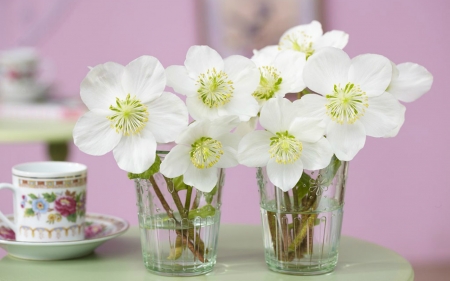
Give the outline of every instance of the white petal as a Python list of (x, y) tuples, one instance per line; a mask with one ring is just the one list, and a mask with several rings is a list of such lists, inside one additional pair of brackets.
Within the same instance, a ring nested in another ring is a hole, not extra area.
[(90, 110), (97, 109), (108, 109), (110, 105), (116, 104), (116, 97), (121, 99), (125, 98), (126, 94), (122, 87), (121, 81), (124, 70), (124, 66), (113, 62), (108, 62), (96, 66), (91, 70), (88, 73), (81, 83), (80, 88), (80, 96), (83, 101)]
[(270, 158), (269, 152), (271, 139), (270, 138), (275, 135), (267, 131), (254, 131), (244, 136), (239, 145), (238, 154), (238, 159), (240, 164), (250, 167), (262, 167), (266, 166)]
[(310, 57), (306, 63), (303, 73), (303, 80), (308, 88), (318, 93), (325, 95), (333, 92), (334, 85), (341, 85), (342, 87), (346, 85), (348, 81), (348, 72), (350, 67), (351, 61), (347, 54), (343, 51), (339, 49), (330, 47), (321, 48), (321, 49)]
[(425, 68), (417, 64), (411, 63), (403, 63), (396, 66), (399, 72), (399, 76), (391, 81), (387, 91), (395, 96), (399, 100), (406, 102), (410, 102), (414, 101), (430, 90), (431, 86), (433, 82), (433, 77), (429, 71)]
[(187, 127), (189, 119), (187, 109), (183, 101), (175, 95), (165, 91), (160, 97), (147, 104), (149, 114), (146, 126), (152, 133), (158, 143), (165, 143), (174, 141), (181, 131)]
[(293, 93), (302, 91), (305, 87), (305, 83), (303, 81), (303, 70), (306, 63), (306, 57), (304, 53), (290, 50), (286, 50), (279, 52), (272, 65), (278, 70), (279, 70), (282, 78), (283, 79), (281, 85), (282, 88), (287, 88), (286, 93)]
[(230, 131), (231, 131), (238, 125), (240, 121), (238, 117), (234, 116), (222, 116), (210, 121), (209, 122), (208, 131), (207, 135), (215, 139), (219, 139), (225, 136), (225, 137), (229, 135)]
[(349, 35), (343, 31), (333, 30), (332, 31), (326, 32), (322, 37), (318, 38), (314, 44), (314, 46), (316, 49), (324, 47), (333, 47), (337, 48), (342, 49), (348, 44)]
[[(305, 117), (299, 114), (299, 116), (292, 122), (290, 127), (288, 131), (299, 140), (303, 142), (315, 142), (324, 136), (325, 132), (325, 124), (322, 119), (317, 118)], [(297, 111), (300, 113), (301, 111)]]
[(271, 46), (267, 46), (260, 50), (254, 50), (253, 52), (254, 54), (251, 59), (257, 66), (272, 65), (272, 63), (276, 56), (280, 51), (277, 45), (273, 45)]
[(260, 78), (260, 74), (259, 70), (255, 64), (249, 59), (238, 55), (234, 55), (229, 57), (224, 60), (224, 71), (228, 76), (228, 77), (233, 83), (234, 90), (233, 93), (234, 96), (242, 96), (246, 95), (249, 96), (255, 91), (259, 84)]
[(196, 120), (211, 120), (219, 117), (218, 110), (216, 107), (211, 108), (205, 105), (198, 96), (192, 96), (186, 98), (186, 103), (188, 110), (188, 111), (192, 117)]
[(127, 94), (133, 96), (135, 95), (141, 102), (146, 103), (159, 97), (162, 93), (166, 85), (166, 80), (164, 68), (160, 62), (155, 57), (149, 56), (141, 56), (128, 64), (125, 68), (122, 81), (123, 88)]
[(205, 120), (201, 121), (196, 121), (192, 123), (183, 131), (180, 134), (176, 139), (176, 143), (179, 144), (184, 144), (189, 146), (194, 143), (197, 139), (202, 137), (204, 136), (208, 136), (209, 126), (210, 122), (208, 120)]
[(224, 63), (222, 57), (218, 53), (218, 52), (211, 48), (207, 46), (193, 46), (189, 48), (186, 56), (185, 65), (189, 73), (192, 73), (191, 77), (196, 78), (201, 74), (206, 72), (208, 70), (214, 68), (218, 71), (223, 70)]
[(217, 137), (217, 141), (218, 140), (222, 143), (223, 147), (229, 147), (237, 152), (238, 151), (238, 147), (242, 137), (234, 133), (231, 133), (228, 131), (221, 135), (222, 136)]
[(326, 138), (321, 138), (320, 140), (314, 143), (306, 142), (302, 142), (303, 148), (301, 158), (302, 164), (303, 162), (304, 169), (309, 170), (318, 170), (324, 168), (328, 166), (334, 153), (332, 148), (329, 142)]
[(236, 129), (234, 132), (242, 137), (249, 133), (254, 131), (256, 128), (259, 118), (257, 117), (251, 117), (249, 121), (241, 122), (240, 123), (236, 128)]
[(272, 98), (267, 101), (264, 105), (261, 110), (260, 117), (260, 123), (262, 127), (274, 134), (281, 131), (285, 131), (289, 130), (291, 124), (297, 114), (294, 105), (288, 100), (284, 98)]
[(360, 86), (361, 90), (365, 92), (370, 97), (380, 95), (385, 91), (391, 81), (392, 73), (392, 67), (390, 61), (383, 56), (374, 54), (363, 54), (365, 55), (360, 55), (352, 59), (352, 63), (349, 70), (349, 81)]
[(154, 137), (149, 130), (144, 130), (138, 135), (124, 136), (119, 143), (113, 150), (115, 160), (120, 168), (128, 172), (135, 173), (141, 173), (145, 171), (153, 164), (155, 160), (156, 150), (156, 142)]
[(81, 151), (91, 155), (103, 155), (116, 147), (122, 137), (122, 133), (117, 133), (111, 126), (110, 121), (106, 117), (106, 115), (99, 115), (89, 111), (80, 117), (75, 126), (73, 131), (74, 143)]
[(239, 135), (232, 133), (227, 132), (216, 139), (221, 142), (222, 146), (223, 154), (218, 161), (215, 166), (219, 168), (228, 168), (236, 166), (239, 164), (237, 157), (238, 146), (240, 142), (241, 138)]
[(396, 65), (391, 60), (390, 62), (392, 67), (392, 71), (391, 84), (393, 80), (397, 79), (399, 75), (399, 71)]
[(273, 184), (281, 189), (286, 192), (294, 187), (299, 180), (303, 172), (303, 165), (301, 160), (298, 160), (291, 164), (278, 164), (274, 159), (270, 159), (267, 165), (267, 173), (270, 180)]
[(221, 156), (219, 160), (214, 166), (218, 168), (229, 168), (237, 166), (239, 163), (237, 159), (237, 151), (234, 149), (230, 147), (223, 147), (223, 152), (225, 152)]
[(298, 109), (298, 114), (301, 116), (316, 118), (320, 119), (325, 120), (326, 116), (326, 109), (327, 99), (322, 96), (314, 94), (307, 94), (300, 99), (294, 102), (294, 106)]
[(404, 110), (402, 105), (389, 93), (386, 92), (381, 95), (368, 99), (369, 106), (366, 110), (365, 114), (359, 119), (363, 124), (365, 128), (366, 134), (373, 137), (382, 137), (388, 134), (393, 130), (398, 127), (404, 118)]
[(403, 125), (405, 120), (405, 115), (406, 107), (401, 104), (400, 103), (401, 109), (401, 114), (399, 114), (400, 119), (395, 123), (399, 124), (398, 126), (387, 134), (382, 137), (386, 138), (393, 137), (397, 136), (397, 135), (399, 131)]
[(361, 148), (364, 146), (366, 137), (364, 126), (358, 119), (355, 123), (351, 124), (339, 124), (333, 121), (328, 124), (327, 129), (327, 138), (330, 143), (337, 158), (342, 161), (351, 161)]
[(183, 178), (185, 184), (193, 186), (199, 190), (203, 192), (210, 192), (214, 187), (217, 183), (218, 179), (218, 169), (214, 167), (205, 169), (199, 169), (192, 165), (190, 165), (184, 175), (184, 180)]
[(183, 95), (190, 96), (195, 95), (197, 90), (195, 85), (196, 81), (190, 77), (186, 67), (174, 65), (175, 66), (169, 66), (165, 71), (167, 79), (167, 86), (171, 87), (178, 93)]
[(160, 172), (166, 177), (171, 178), (177, 177), (185, 173), (190, 165), (192, 165), (189, 155), (190, 147), (183, 145), (177, 145), (167, 154), (161, 164), (160, 168)]
[(218, 108), (218, 113), (220, 116), (233, 115), (238, 116), (241, 121), (248, 121), (251, 117), (255, 117), (258, 113), (260, 108), (259, 104), (253, 96), (249, 95), (247, 96), (235, 97), (231, 99), (228, 103), (223, 106)]

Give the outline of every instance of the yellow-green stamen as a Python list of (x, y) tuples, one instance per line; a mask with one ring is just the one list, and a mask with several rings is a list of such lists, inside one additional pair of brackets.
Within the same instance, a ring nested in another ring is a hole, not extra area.
[(278, 71), (275, 67), (269, 66), (263, 66), (259, 67), (260, 73), (260, 83), (257, 89), (252, 95), (256, 98), (260, 100), (267, 100), (273, 97), (275, 93), (279, 90), (282, 80)]
[(271, 158), (275, 158), (275, 161), (280, 164), (288, 164), (292, 163), (296, 161), (300, 158), (303, 148), (302, 143), (293, 136), (288, 133), (288, 131), (283, 132), (277, 132), (275, 136), (270, 139), (271, 140), (269, 152)]
[(197, 140), (191, 145), (192, 148), (190, 152), (190, 157), (191, 161), (195, 167), (200, 169), (209, 168), (215, 165), (223, 154), (224, 153), (222, 149), (222, 143), (209, 137), (202, 137)]
[(217, 71), (214, 67), (206, 72), (199, 75), (197, 82), (198, 90), (197, 89), (198, 96), (203, 103), (210, 108), (216, 108), (224, 105), (228, 103), (231, 99), (233, 95), (234, 90), (233, 83), (228, 77), (226, 73), (222, 71)]
[(352, 124), (365, 114), (365, 110), (368, 106), (368, 98), (365, 92), (362, 91), (359, 86), (352, 83), (347, 83), (345, 87), (341, 89), (340, 85), (334, 85), (334, 89), (332, 94), (326, 95), (328, 103), (326, 104), (327, 112), (331, 119), (341, 124), (346, 123)]
[[(303, 31), (299, 32), (294, 32), (290, 33), (283, 37), (280, 41), (279, 47), (281, 50), (284, 44), (289, 49), (305, 53), (306, 57), (307, 58), (313, 54), (314, 52), (312, 37)], [(299, 39), (304, 39), (300, 42), (299, 43)]]
[(137, 134), (145, 127), (148, 117), (147, 106), (135, 97), (131, 97), (129, 93), (124, 100), (116, 98), (116, 106), (111, 105), (109, 108), (113, 113), (112, 115), (107, 117), (111, 122), (111, 126), (115, 129), (117, 133), (122, 133), (126, 136), (130, 135)]

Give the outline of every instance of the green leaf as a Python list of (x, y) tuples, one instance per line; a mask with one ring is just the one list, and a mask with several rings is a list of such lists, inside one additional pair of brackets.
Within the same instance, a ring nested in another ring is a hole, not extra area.
[(47, 193), (42, 194), (45, 200), (50, 203), (54, 202), (56, 199), (56, 194), (52, 192), (51, 194)]
[(335, 176), (342, 163), (334, 154), (329, 165), (325, 168), (320, 171), (321, 180), (320, 183), (321, 186), (328, 186), (332, 183), (333, 179)]
[(26, 217), (30, 217), (35, 216), (35, 214), (33, 210), (34, 209), (28, 208), (26, 210), (25, 208), (24, 216)]
[(158, 155), (156, 155), (155, 160), (155, 161), (151, 167), (147, 170), (144, 172), (139, 174), (129, 173), (128, 174), (128, 178), (131, 179), (147, 179), (151, 176), (158, 172), (159, 172), (160, 168), (161, 161)]
[(174, 187), (177, 192), (183, 190), (188, 189), (188, 187), (183, 181), (183, 175), (181, 175), (181, 176), (173, 178), (172, 181), (174, 185)]
[(77, 215), (75, 214), (77, 213), (72, 213), (74, 214), (71, 214), (67, 216), (67, 220), (71, 222), (76, 222)]
[(35, 195), (33, 194), (28, 194), (29, 197), (34, 200), (37, 199), (39, 198)]
[(302, 173), (302, 175), (300, 179), (296, 185), (297, 189), (297, 195), (300, 202), (304, 196), (308, 193), (311, 187), (311, 183), (312, 181), (311, 177), (307, 174), (306, 173)]
[(190, 210), (188, 215), (188, 219), (192, 220), (196, 218), (197, 217), (205, 218), (209, 216), (214, 216), (215, 214), (215, 209), (213, 206), (209, 205), (206, 205), (201, 208), (192, 210)]

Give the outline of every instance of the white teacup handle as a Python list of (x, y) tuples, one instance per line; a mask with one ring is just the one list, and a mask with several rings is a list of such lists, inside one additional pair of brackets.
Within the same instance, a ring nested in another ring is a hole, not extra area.
[[(16, 234), (17, 232), (17, 228), (15, 224), (11, 221), (0, 211), (0, 218), (2, 221), (4, 223), (10, 227)], [(16, 193), (17, 189), (18, 188), (13, 185), (8, 183), (0, 183), (0, 189), (6, 188), (11, 190), (14, 194), (14, 198), (16, 198)]]

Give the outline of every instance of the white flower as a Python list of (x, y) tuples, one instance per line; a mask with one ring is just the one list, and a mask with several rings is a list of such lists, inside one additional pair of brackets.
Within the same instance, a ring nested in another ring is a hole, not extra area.
[(332, 146), (335, 154), (341, 160), (350, 161), (365, 144), (366, 135), (374, 137), (383, 137), (398, 126), (404, 112), (401, 104), (390, 94), (384, 91), (390, 83), (392, 72), (392, 67), (388, 59), (379, 55), (369, 54), (357, 56), (351, 60), (345, 52), (339, 49), (329, 47), (322, 50), (310, 58), (306, 64), (303, 77), (307, 87), (323, 96), (312, 94), (306, 95), (300, 100), (308, 106), (308, 111), (319, 118), (323, 118), (327, 125), (326, 130), (326, 135)]
[(82, 82), (80, 93), (82, 99), (90, 111), (84, 114), (78, 121), (73, 132), (75, 143), (81, 151), (93, 155), (102, 155), (112, 150), (119, 167), (126, 171), (134, 173), (142, 173), (154, 163), (157, 143), (166, 143), (174, 140), (177, 135), (188, 125), (188, 114), (184, 103), (172, 93), (163, 92), (166, 80), (164, 68), (156, 58), (149, 56), (141, 56), (125, 66), (112, 62), (98, 65), (91, 69)]
[(260, 125), (267, 130), (263, 131), (254, 131), (244, 136), (239, 145), (238, 155), (239, 163), (251, 167), (262, 167), (267, 166), (267, 173), (270, 180), (273, 184), (286, 191), (294, 187), (299, 180), (303, 172), (303, 169), (316, 170), (324, 168), (329, 164), (333, 154), (332, 148), (326, 138), (323, 137), (324, 133), (324, 125), (322, 121), (318, 119), (311, 118), (303, 114), (306, 110), (305, 105), (298, 100), (293, 103), (284, 98), (271, 99), (263, 106), (260, 116)]
[(261, 106), (268, 100), (275, 97), (283, 97), (288, 93), (294, 93), (302, 91), (305, 87), (302, 77), (304, 66), (306, 62), (306, 56), (302, 53), (289, 50), (279, 51), (281, 52), (265, 51), (264, 48), (261, 52), (255, 51), (252, 60), (257, 66), (260, 72), (260, 80), (258, 88), (253, 93), (253, 95), (257, 100)]
[(342, 49), (348, 44), (348, 34), (342, 31), (333, 30), (323, 34), (322, 25), (317, 21), (312, 21), (310, 24), (300, 25), (287, 30), (281, 37), (279, 44), (279, 49), (284, 50), (289, 49), (305, 53), (307, 59), (322, 47), (333, 47)]
[(163, 161), (160, 168), (161, 173), (170, 179), (182, 175), (185, 184), (192, 186), (203, 192), (210, 192), (218, 182), (218, 168), (227, 168), (235, 166), (238, 164), (236, 157), (238, 145), (240, 138), (236, 135), (229, 132), (238, 123), (229, 117), (215, 119), (211, 121), (209, 120), (196, 121), (190, 125), (186, 130), (182, 132), (176, 140), (177, 145), (170, 151)]
[[(386, 91), (390, 93), (399, 100), (405, 102), (410, 102), (414, 101), (430, 90), (433, 80), (432, 74), (422, 66), (412, 63), (404, 63), (397, 65), (391, 62), (393, 68), (392, 79)], [(399, 131), (404, 122), (404, 114), (402, 114), (397, 127), (383, 137), (395, 137)], [(406, 109), (402, 104), (402, 110), (405, 111)]]
[(258, 85), (260, 77), (258, 69), (252, 61), (242, 56), (233, 55), (223, 60), (219, 54), (214, 50), (207, 46), (192, 46), (187, 53), (185, 62), (185, 66), (171, 66), (166, 69), (167, 81), (168, 86), (172, 87), (177, 92), (187, 96), (186, 102), (189, 112), (195, 120), (207, 119), (211, 120), (221, 116), (227, 116), (231, 115), (240, 117), (241, 121), (246, 121), (257, 115), (259, 108), (258, 104), (251, 94), (252, 94)]

